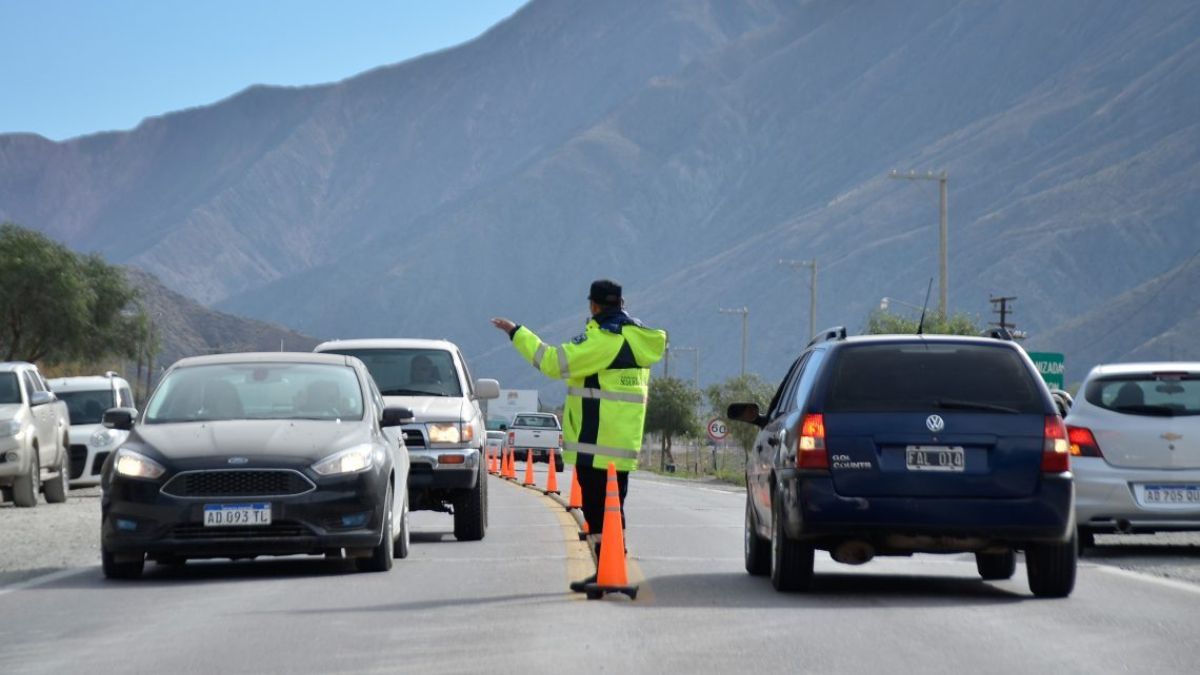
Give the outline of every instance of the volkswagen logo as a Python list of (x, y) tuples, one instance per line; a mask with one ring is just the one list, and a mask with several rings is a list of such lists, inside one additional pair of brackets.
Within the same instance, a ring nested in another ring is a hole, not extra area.
[(934, 414), (929, 416), (926, 420), (926, 425), (929, 430), (934, 433), (941, 432), (945, 426), (944, 420), (938, 415)]
[(227, 460), (228, 464), (237, 465), (244, 465), (249, 463), (249, 459), (245, 457), (232, 457)]

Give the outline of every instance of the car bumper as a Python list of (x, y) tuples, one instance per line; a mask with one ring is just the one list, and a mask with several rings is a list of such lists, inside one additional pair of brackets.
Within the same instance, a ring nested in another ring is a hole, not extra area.
[(86, 487), (99, 485), (103, 466), (109, 455), (119, 444), (99, 448), (84, 444), (72, 444), (68, 449), (69, 485), (73, 488)]
[(456, 449), (440, 449), (408, 448), (410, 462), (408, 482), (409, 490), (446, 489), (470, 489), (475, 487), (479, 478), (480, 451), (476, 448)]
[(1138, 502), (1136, 487), (1143, 484), (1163, 485), (1175, 484), (1200, 485), (1200, 470), (1175, 470), (1129, 469), (1113, 467), (1102, 458), (1086, 457), (1072, 457), (1072, 467), (1077, 483), (1076, 516), (1079, 527), (1098, 532), (1146, 532), (1176, 530), (1200, 530), (1200, 506), (1180, 505), (1144, 505)]
[[(845, 497), (837, 494), (829, 474), (788, 470), (780, 476), (780, 499), (786, 535), (794, 539), (849, 538), (885, 539), (889, 536), (1018, 542), (1065, 541), (1073, 530), (1072, 504), (1074, 489), (1070, 475), (1045, 477), (1037, 494), (1026, 498), (888, 498)], [(952, 541), (942, 545), (953, 549)]]
[[(101, 538), (105, 550), (115, 554), (140, 554), (194, 557), (235, 557), (267, 555), (314, 554), (333, 552), (343, 548), (368, 549), (379, 545), (384, 520), (387, 479), (372, 471), (347, 477), (317, 481), (316, 489), (300, 495), (260, 497), (176, 497), (162, 493), (160, 489), (164, 482), (114, 479), (103, 493)], [(210, 504), (263, 503), (271, 503), (271, 525), (224, 527), (205, 527), (203, 519), (204, 506)]]

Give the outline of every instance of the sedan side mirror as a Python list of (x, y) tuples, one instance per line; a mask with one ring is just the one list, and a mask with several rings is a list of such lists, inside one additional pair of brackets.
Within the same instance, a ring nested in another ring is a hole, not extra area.
[(104, 412), (102, 419), (102, 424), (105, 428), (120, 430), (131, 430), (134, 425), (134, 421), (137, 415), (137, 410), (132, 408), (112, 408)]
[(30, 397), (30, 406), (35, 407), (54, 402), (58, 400), (57, 396), (53, 392), (47, 391), (34, 391)]
[(500, 393), (498, 381), (494, 379), (482, 378), (475, 381), (475, 390), (476, 398), (487, 400), (498, 398)]
[(380, 421), (380, 426), (386, 428), (400, 426), (413, 420), (414, 416), (413, 412), (409, 408), (403, 407), (389, 407), (384, 409)]
[(761, 428), (766, 425), (766, 420), (762, 417), (757, 403), (733, 403), (728, 406), (727, 411), (727, 418), (734, 421), (738, 421), (753, 424)]

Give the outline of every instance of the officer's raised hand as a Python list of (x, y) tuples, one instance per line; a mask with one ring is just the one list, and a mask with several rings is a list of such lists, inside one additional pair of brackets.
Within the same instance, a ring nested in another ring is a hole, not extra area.
[(493, 326), (504, 332), (511, 337), (518, 325), (506, 318), (496, 317), (490, 320)]

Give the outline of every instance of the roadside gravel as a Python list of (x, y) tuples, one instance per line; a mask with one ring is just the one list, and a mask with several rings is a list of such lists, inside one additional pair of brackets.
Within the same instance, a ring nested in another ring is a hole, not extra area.
[(69, 491), (67, 503), (61, 504), (48, 504), (42, 499), (35, 508), (17, 508), (10, 502), (0, 504), (0, 588), (23, 580), (66, 568), (91, 566), (99, 563), (100, 488), (87, 488)]

